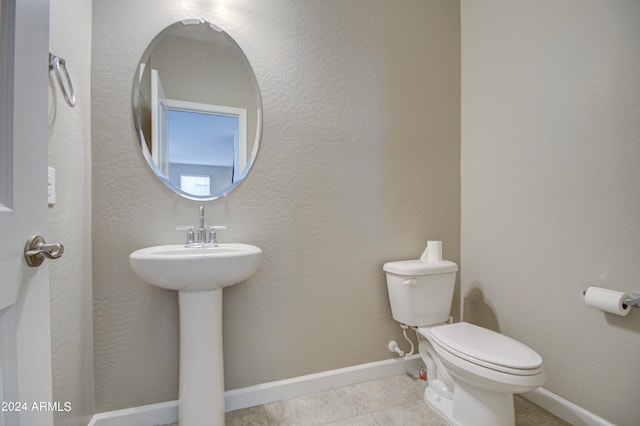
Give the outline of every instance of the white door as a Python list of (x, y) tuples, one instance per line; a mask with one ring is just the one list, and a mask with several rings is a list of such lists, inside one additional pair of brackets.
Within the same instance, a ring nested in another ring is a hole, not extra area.
[(48, 270), (47, 262), (38, 268), (27, 266), (23, 256), (25, 243), (28, 237), (38, 234), (47, 236), (47, 162), (48, 54), (49, 0), (0, 0), (2, 4), (0, 15), (1, 46), (0, 56), (0, 104), (0, 202), (0, 377), (2, 405), (0, 409), (0, 425), (21, 426), (49, 426), (53, 424), (51, 371)]

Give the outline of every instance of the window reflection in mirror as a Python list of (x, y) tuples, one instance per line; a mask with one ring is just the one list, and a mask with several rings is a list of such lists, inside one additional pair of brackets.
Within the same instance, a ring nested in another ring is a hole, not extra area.
[(151, 42), (140, 61), (134, 85), (133, 100), (135, 122), (144, 156), (160, 180), (175, 192), (188, 198), (201, 199), (215, 199), (229, 192), (247, 175), (257, 152), (260, 136), (261, 114), (260, 95), (255, 77), (246, 57), (238, 45), (223, 31), (208, 22), (191, 20), (175, 24), (165, 29)]

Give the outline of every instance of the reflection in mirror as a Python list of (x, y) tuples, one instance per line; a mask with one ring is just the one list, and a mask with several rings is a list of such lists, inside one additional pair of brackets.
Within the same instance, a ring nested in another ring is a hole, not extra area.
[(200, 20), (189, 20), (174, 24), (164, 30), (150, 43), (142, 57), (134, 83), (133, 96), (134, 118), (142, 152), (148, 164), (162, 182), (173, 191), (187, 198), (201, 200), (211, 200), (226, 195), (244, 179), (252, 165), (258, 150), (261, 130), (261, 100), (255, 76), (245, 55), (233, 39), (213, 24)]

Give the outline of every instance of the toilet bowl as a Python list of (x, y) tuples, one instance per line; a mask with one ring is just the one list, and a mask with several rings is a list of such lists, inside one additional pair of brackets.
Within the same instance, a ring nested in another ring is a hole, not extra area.
[(420, 355), (427, 369), (427, 384), (424, 401), (454, 426), (515, 426), (513, 394), (531, 391), (542, 385), (546, 379), (542, 359), (535, 351), (518, 341), (501, 334), (466, 322), (450, 323), (449, 314), (451, 307), (457, 264), (447, 261), (423, 262), (419, 260), (387, 262), (383, 268), (387, 276), (387, 284), (392, 312), (394, 319), (417, 330)]
[[(513, 394), (531, 391), (542, 385), (546, 378), (541, 358), (536, 352), (519, 342), (501, 334), (464, 322), (441, 326), (418, 328), (418, 332), (427, 340), (439, 358), (440, 362), (450, 375), (453, 383), (452, 397), (448, 399), (428, 388), (424, 395), (427, 403), (454, 425), (475, 425), (480, 426), (515, 425), (515, 416), (513, 402)], [(422, 360), (431, 355), (425, 351), (421, 351)]]

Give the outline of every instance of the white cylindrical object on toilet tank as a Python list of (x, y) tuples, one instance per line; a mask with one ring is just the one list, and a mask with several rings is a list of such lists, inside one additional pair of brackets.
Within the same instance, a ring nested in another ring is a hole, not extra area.
[(624, 304), (625, 299), (629, 298), (629, 294), (618, 291), (594, 286), (590, 286), (586, 291), (584, 295), (585, 303), (590, 306), (603, 311), (623, 316), (626, 316), (629, 312), (631, 308), (629, 305)]
[(437, 262), (442, 261), (442, 241), (427, 241), (427, 246), (420, 258), (421, 261), (425, 263)]

